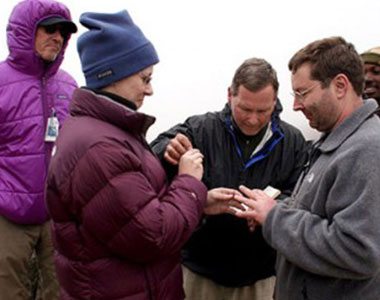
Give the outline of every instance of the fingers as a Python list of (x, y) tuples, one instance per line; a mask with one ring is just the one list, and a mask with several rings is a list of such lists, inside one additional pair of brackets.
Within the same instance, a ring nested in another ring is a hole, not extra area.
[(167, 146), (164, 154), (164, 158), (170, 163), (174, 165), (178, 164), (181, 157), (187, 151), (193, 148), (191, 143), (189, 139), (184, 135), (180, 133), (170, 140)]
[(181, 157), (185, 152), (186, 151), (182, 149), (178, 149), (174, 147), (171, 141), (167, 146), (164, 154), (164, 158), (170, 163), (174, 165), (177, 165)]
[(243, 218), (247, 219), (247, 223), (249, 231), (254, 231), (257, 225), (262, 223), (263, 218), (259, 219), (260, 215), (259, 213), (260, 209), (260, 201), (257, 201), (255, 196), (260, 196), (259, 190), (251, 190), (244, 186), (238, 187), (242, 193), (233, 189), (225, 188), (217, 188), (213, 189), (208, 192), (207, 204), (204, 210), (206, 214), (216, 214), (227, 213), (237, 216), (235, 217)]
[(233, 189), (220, 187), (219, 188), (215, 188), (209, 191), (208, 193), (208, 197), (213, 200), (216, 201), (225, 201), (233, 199), (233, 198), (235, 194), (239, 194), (239, 192)]
[(254, 194), (253, 190), (250, 189), (243, 185), (241, 185), (240, 184), (239, 189), (242, 193), (244, 195), (248, 197), (249, 198), (254, 198)]
[(235, 200), (230, 200), (226, 202), (229, 207), (235, 207), (241, 210), (245, 210), (246, 208), (243, 204)]
[(235, 215), (236, 212), (240, 211), (244, 211), (248, 208), (239, 202), (234, 200), (230, 200), (224, 203), (226, 203), (225, 209), (227, 213), (230, 213)]
[(178, 133), (175, 138), (175, 139), (186, 151), (192, 149), (193, 147), (191, 142), (188, 137), (183, 134), (179, 133)]
[(197, 149), (191, 149), (184, 153), (186, 154), (181, 156), (179, 163), (178, 174), (188, 174), (193, 176), (199, 180), (201, 180), (201, 179), (203, 175), (203, 154)]
[(249, 231), (253, 232), (256, 228), (256, 226), (259, 224), (253, 219), (248, 219), (247, 222), (247, 226), (248, 224)]
[(249, 209), (247, 210), (240, 210), (235, 212), (235, 214), (237, 217), (244, 218), (248, 220), (256, 220), (257, 216), (257, 212), (253, 209)]
[(237, 190), (229, 188), (219, 187), (221, 188), (217, 188), (214, 190), (216, 190), (223, 195), (233, 196), (236, 195), (241, 195), (241, 193)]
[(189, 159), (200, 162), (200, 164), (203, 160), (203, 156), (204, 157), (202, 153), (197, 149), (190, 149), (192, 150), (188, 150), (185, 154)]
[(235, 195), (234, 199), (239, 202), (247, 206), (248, 208), (253, 209), (254, 209), (255, 205), (255, 200), (253, 199), (247, 198), (243, 196), (239, 195)]
[(164, 155), (164, 159), (169, 163), (173, 165), (178, 165), (179, 161), (179, 156), (174, 156), (169, 154), (168, 151), (165, 151)]
[(227, 213), (234, 214), (235, 209), (244, 209), (241, 203), (235, 200), (234, 199), (235, 195), (240, 194), (239, 192), (233, 189), (220, 187), (219, 188), (215, 188), (208, 191), (207, 197), (207, 201), (204, 210), (205, 214), (210, 215), (214, 215)]

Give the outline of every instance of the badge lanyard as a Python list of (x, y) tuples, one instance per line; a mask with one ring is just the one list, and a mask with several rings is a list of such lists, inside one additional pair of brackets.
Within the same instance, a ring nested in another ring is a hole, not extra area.
[(45, 141), (48, 142), (55, 142), (57, 138), (59, 129), (59, 122), (54, 108), (52, 108), (51, 115), (48, 119), (47, 122), (46, 130), (45, 135)]

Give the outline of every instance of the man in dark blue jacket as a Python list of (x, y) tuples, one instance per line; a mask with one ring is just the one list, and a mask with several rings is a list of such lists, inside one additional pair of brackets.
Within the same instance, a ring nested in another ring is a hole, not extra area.
[(207, 205), (204, 210), (205, 215), (201, 224), (183, 250), (184, 282), (187, 299), (206, 300), (234, 299), (269, 300), (273, 297), (275, 252), (263, 239), (261, 229), (238, 218), (234, 216), (234, 194), (239, 193), (236, 189), (243, 184), (251, 188), (263, 189), (270, 186), (280, 190), (283, 196), (290, 193), (294, 186), (303, 166), (306, 155), (306, 143), (300, 131), (291, 125), (280, 120), (279, 115), (282, 108), (277, 96), (279, 85), (275, 71), (269, 63), (262, 59), (252, 58), (245, 61), (237, 70), (228, 91), (228, 102), (222, 111), (189, 117), (183, 124), (177, 125), (160, 135), (152, 144), (153, 150), (159, 155), (169, 174), (173, 174), (183, 153), (192, 147), (197, 148), (204, 154), (204, 171), (203, 181), (209, 189)]

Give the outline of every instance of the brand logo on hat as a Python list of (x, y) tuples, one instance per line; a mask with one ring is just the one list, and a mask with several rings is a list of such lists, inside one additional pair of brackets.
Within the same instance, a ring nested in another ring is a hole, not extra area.
[(100, 80), (106, 77), (108, 77), (114, 75), (114, 73), (112, 69), (107, 69), (109, 70), (103, 71), (100, 73), (99, 73), (96, 75), (98, 80)]

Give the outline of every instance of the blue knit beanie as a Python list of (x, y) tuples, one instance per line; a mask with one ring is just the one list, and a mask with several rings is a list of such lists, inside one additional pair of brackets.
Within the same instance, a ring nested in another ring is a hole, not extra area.
[(80, 23), (89, 29), (78, 38), (77, 46), (87, 87), (95, 89), (99, 89), (124, 78), (132, 75), (152, 65), (156, 64), (159, 60), (156, 52), (153, 46), (138, 27), (134, 23), (126, 10), (115, 13), (97, 13), (91, 12), (83, 13), (80, 17)]

